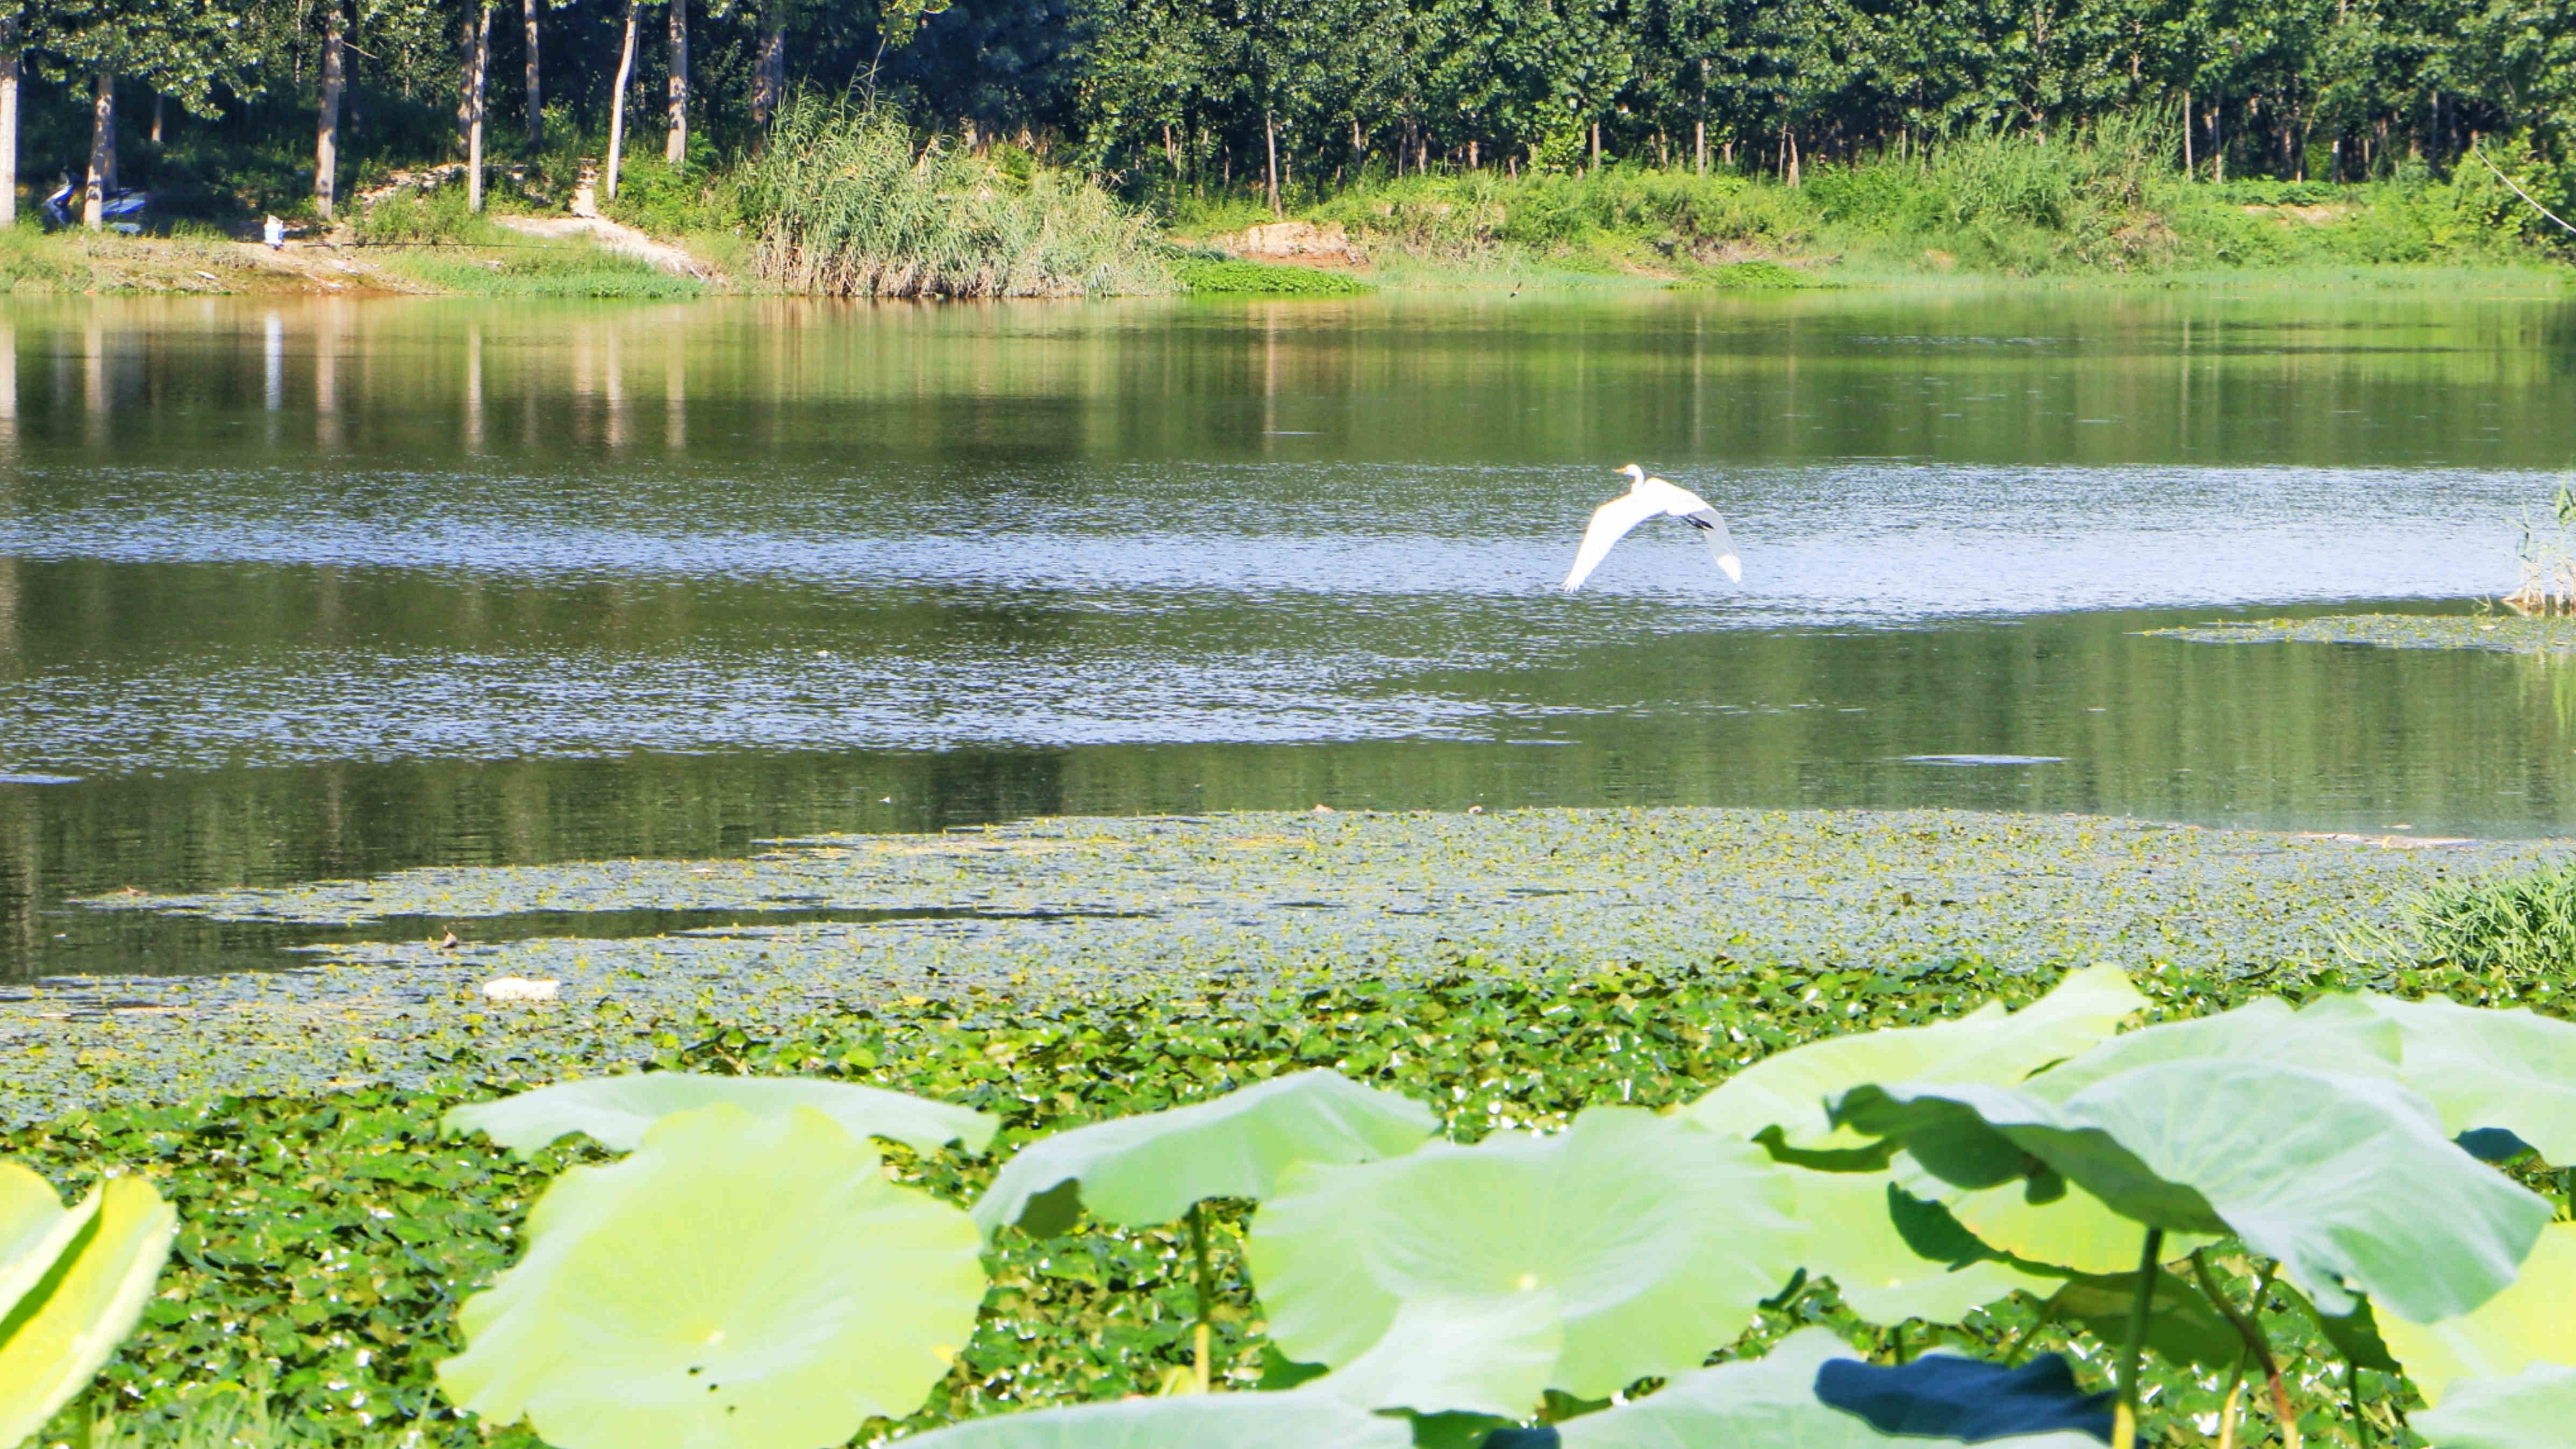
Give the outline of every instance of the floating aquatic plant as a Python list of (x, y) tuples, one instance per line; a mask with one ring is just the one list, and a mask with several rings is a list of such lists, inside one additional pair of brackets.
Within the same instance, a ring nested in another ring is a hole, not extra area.
[(458, 1313), (469, 1348), (439, 1366), (439, 1382), (460, 1406), (498, 1425), (526, 1417), (545, 1440), (564, 1449), (656, 1449), (722, 1445), (745, 1449), (801, 1449), (848, 1440), (869, 1417), (905, 1415), (918, 1407), (972, 1331), (983, 1288), (975, 1229), (963, 1212), (888, 1181), (873, 1148), (809, 1105), (769, 1118), (722, 1102), (657, 1121), (633, 1155), (611, 1166), (574, 1168), (555, 1181), (530, 1217), (526, 1256)]

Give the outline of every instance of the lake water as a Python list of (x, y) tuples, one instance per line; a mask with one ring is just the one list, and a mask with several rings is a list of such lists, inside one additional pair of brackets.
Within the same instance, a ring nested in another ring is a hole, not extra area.
[[(256, 927), (101, 916), (66, 896), (280, 883), (423, 864), (742, 854), (764, 837), (1082, 813), (1548, 804), (1947, 805), (2320, 829), (2537, 836), (2576, 829), (2576, 661), (2329, 645), (2214, 646), (2139, 635), (2157, 625), (2358, 608), (2455, 611), (2514, 586), (2519, 533), (2576, 465), (2576, 299), (2469, 284), (2424, 290), (1961, 290), (1738, 299), (1641, 295), (896, 307), (746, 300), (657, 307), (440, 301), (66, 300), (0, 302), (0, 977), (275, 965), (275, 938)], [(1679, 524), (1641, 528), (1572, 599), (1556, 590), (1584, 521), (1632, 459), (1706, 495), (1730, 516), (1746, 574), (1731, 588)]]

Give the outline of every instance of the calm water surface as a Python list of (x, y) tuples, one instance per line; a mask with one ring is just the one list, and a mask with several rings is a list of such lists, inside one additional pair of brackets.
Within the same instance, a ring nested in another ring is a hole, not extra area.
[[(2512, 587), (2516, 540), (2576, 462), (2576, 300), (2462, 290), (1844, 293), (1739, 301), (1661, 296), (867, 308), (761, 300), (652, 307), (373, 301), (0, 303), (0, 976), (274, 965), (255, 929), (96, 918), (66, 895), (288, 881), (418, 864), (739, 852), (771, 834), (933, 827), (1044, 812), (1555, 804), (1960, 805), (2316, 828), (2538, 835), (2576, 831), (2576, 663), (2326, 646), (2206, 646), (2138, 636), (2158, 624), (2359, 606), (2447, 610)], [(1641, 529), (1574, 599), (1556, 591), (1584, 520), (1633, 458), (1724, 508), (1747, 563), (1731, 589), (1679, 526)], [(2053, 757), (1966, 765), (1914, 756)]]

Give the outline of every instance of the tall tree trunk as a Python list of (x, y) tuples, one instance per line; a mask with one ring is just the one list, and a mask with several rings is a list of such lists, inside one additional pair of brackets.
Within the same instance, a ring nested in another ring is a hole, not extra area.
[(468, 100), (469, 108), (467, 174), (469, 212), (479, 213), (483, 209), (484, 187), (483, 147), (487, 111), (490, 47), (489, 42), (491, 9), (487, 0), (476, 0), (473, 16), (475, 22), (469, 51)]
[(689, 48), (687, 0), (668, 0), (669, 75), (668, 80), (668, 127), (665, 152), (666, 163), (676, 169), (685, 163), (688, 142)]
[(157, 150), (164, 144), (165, 130), (165, 107), (166, 97), (156, 90), (153, 99), (149, 137), (149, 144)]
[(540, 61), (539, 0), (522, 0), (522, 17), (525, 48), (524, 67), (525, 112), (527, 144), (532, 152), (542, 148), (544, 139)]
[(459, 100), (454, 113), (455, 143), (458, 154), (470, 152), (474, 118), (474, 73), (476, 68), (479, 4), (474, 0), (461, 5)]
[(314, 194), (318, 216), (325, 224), (332, 222), (335, 216), (339, 114), (345, 79), (345, 14), (340, 0), (332, 0), (325, 6), (321, 93), (317, 130)]
[(1600, 123), (1596, 117), (1590, 124), (1590, 174), (1597, 174), (1601, 167), (1602, 157)]
[(0, 17), (0, 230), (16, 226), (20, 81), (22, 68), (17, 17), (13, 14)]
[(785, 65), (783, 33), (784, 0), (767, 0), (760, 9), (756, 60), (753, 84), (752, 110), (755, 126), (764, 129), (774, 120), (784, 100), (783, 92)]
[(1283, 216), (1284, 212), (1280, 195), (1275, 120), (1271, 113), (1265, 112), (1265, 139), (1267, 154), (1265, 181), (1269, 204), (1275, 218)]
[(113, 76), (102, 70), (95, 76), (92, 147), (83, 201), (83, 223), (90, 230), (103, 230), (106, 193), (115, 189), (115, 126)]
[(2196, 164), (2194, 154), (2194, 139), (2195, 121), (2190, 90), (2186, 87), (2182, 94), (2182, 116), (2184, 121), (2182, 140), (2186, 180), (2196, 180)]
[(639, 0), (627, 0), (622, 43), (612, 99), (611, 124), (604, 188), (605, 199), (612, 200), (616, 197), (624, 131), (625, 104), (635, 60)]
[(1695, 171), (1697, 175), (1706, 176), (1708, 169), (1708, 152), (1705, 120), (1701, 118), (1694, 123)]

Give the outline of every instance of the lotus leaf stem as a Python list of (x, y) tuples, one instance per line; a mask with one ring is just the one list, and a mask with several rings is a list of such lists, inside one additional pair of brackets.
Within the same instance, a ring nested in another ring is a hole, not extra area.
[(2359, 1365), (2348, 1358), (2346, 1380), (2351, 1411), (2355, 1422), (2358, 1449), (2373, 1449), (2374, 1441), (2373, 1428), (2364, 1410)]
[(2143, 1240), (2139, 1276), (2118, 1368), (2117, 1386), (2119, 1397), (2115, 1417), (2113, 1449), (2134, 1449), (2137, 1434), (2138, 1380), (2161, 1258), (2163, 1232), (2160, 1226), (2148, 1226)]
[(2216, 1449), (2234, 1449), (2236, 1427), (2243, 1394), (2243, 1375), (2245, 1357), (2241, 1352), (2223, 1400)]
[[(2219, 1286), (2208, 1266), (2205, 1249), (2195, 1249), (2191, 1257), (2195, 1282), (2213, 1307), (2234, 1327), (2265, 1374), (2283, 1436), (2284, 1449), (2298, 1449), (2300, 1438), (2284, 1381), (2258, 1322), (2241, 1311)], [(2253, 1296), (2257, 1311), (2279, 1264), (2269, 1262), (2258, 1277)]]
[(1203, 1203), (1192, 1203), (1188, 1219), (1196, 1272), (1196, 1321), (1194, 1327), (1196, 1392), (1203, 1394), (1209, 1392), (1211, 1385), (1211, 1357), (1212, 1277)]

